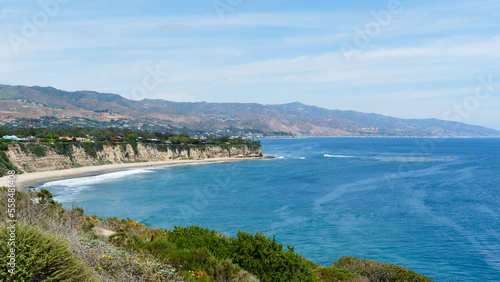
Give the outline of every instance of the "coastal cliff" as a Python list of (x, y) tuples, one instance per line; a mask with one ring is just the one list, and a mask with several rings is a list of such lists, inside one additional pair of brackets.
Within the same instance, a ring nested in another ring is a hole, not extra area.
[(214, 158), (223, 158), (232, 157), (234, 158), (263, 157), (261, 146), (250, 146), (246, 145), (236, 146), (188, 146), (162, 145), (138, 143), (134, 146), (130, 144), (120, 144), (116, 145), (108, 144), (92, 144), (94, 143), (81, 144), (77, 143), (69, 144), (63, 148), (46, 145), (36, 144), (23, 144), (19, 143), (9, 145), (6, 155), (12, 164), (22, 172), (39, 172), (94, 165), (157, 161), (176, 160), (198, 160)]

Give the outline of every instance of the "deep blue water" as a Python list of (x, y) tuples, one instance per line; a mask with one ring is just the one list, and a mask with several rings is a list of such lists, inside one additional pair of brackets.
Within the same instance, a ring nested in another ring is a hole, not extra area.
[(425, 139), (381, 138), (307, 138), (303, 139), (262, 139), (264, 153), (280, 157), (274, 159), (133, 169), (49, 182), (44, 184), (65, 206), (80, 205), (90, 214), (106, 217), (132, 218), (152, 227), (171, 228), (175, 225), (200, 225), (234, 236), (238, 230), (269, 235), (275, 234), (278, 242), (295, 246), (296, 250), (311, 260), (327, 266), (341, 256), (355, 256), (403, 265), (438, 281), (500, 281), (500, 139)]

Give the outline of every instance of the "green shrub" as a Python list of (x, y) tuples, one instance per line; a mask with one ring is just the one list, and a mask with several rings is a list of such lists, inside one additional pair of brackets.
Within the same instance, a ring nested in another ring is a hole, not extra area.
[(218, 260), (214, 255), (209, 252), (207, 248), (201, 248), (196, 250), (188, 252), (188, 261), (186, 262), (186, 266), (193, 271), (201, 270), (204, 273), (211, 278), (217, 281), (234, 281), (234, 278), (238, 277), (239, 272), (240, 274), (241, 268), (237, 265), (232, 263), (232, 261), (227, 259), (222, 260)]
[(46, 150), (47, 148), (45, 146), (37, 144), (28, 144), (25, 148), (27, 151), (39, 157), (42, 157), (46, 155)]
[[(16, 271), (14, 275), (8, 272), (7, 264), (8, 260), (6, 255), (0, 256), (0, 277), (8, 278), (11, 281), (86, 281), (93, 280), (90, 271), (86, 269), (82, 260), (75, 256), (65, 240), (58, 236), (47, 231), (42, 230), (38, 227), (19, 224), (16, 229)], [(2, 227), (0, 230), (0, 241), (7, 242), (10, 235), (9, 229)], [(6, 244), (0, 244), (1, 254), (8, 254), (10, 246)]]
[(232, 243), (232, 257), (233, 261), (249, 272), (255, 275), (263, 281), (318, 281), (312, 272), (313, 268), (299, 255), (294, 252), (294, 248), (289, 246), (284, 250), (282, 244), (278, 244), (275, 238), (271, 239), (259, 233), (253, 235), (245, 232), (239, 231), (237, 237)]
[(18, 143), (19, 146), (23, 152), (27, 152), (27, 150), (24, 144), (22, 143)]
[[(174, 243), (180, 251), (176, 253), (177, 257), (175, 259), (181, 261), (184, 259), (188, 264), (190, 256), (201, 253), (186, 253), (181, 250), (189, 250), (198, 252), (201, 249), (205, 249), (219, 261), (230, 260), (242, 268), (256, 276), (263, 281), (315, 281), (318, 279), (312, 274), (313, 265), (299, 255), (295, 253), (293, 247), (288, 246), (287, 249), (283, 249), (283, 245), (276, 242), (275, 238), (271, 239), (259, 233), (254, 235), (239, 231), (237, 238), (232, 238), (226, 237), (215, 231), (196, 226), (186, 227), (175, 227), (172, 231), (168, 231), (166, 235), (168, 240)], [(196, 265), (192, 265), (189, 267), (196, 267)]]
[(135, 155), (139, 154), (138, 153), (138, 146), (136, 141), (132, 139), (133, 140), (128, 140), (128, 144), (130, 144), (133, 150)]
[(6, 175), (9, 170), (13, 170), (17, 172), (15, 173), (20, 173), (19, 169), (13, 165), (9, 159), (4, 151), (0, 151), (0, 174), (2, 175)]
[(172, 147), (164, 144), (161, 144), (157, 145), (155, 144), (157, 150), (161, 152), (166, 152)]
[(229, 242), (231, 238), (226, 237), (214, 230), (205, 229), (198, 226), (182, 227), (175, 225), (173, 230), (167, 232), (166, 236), (171, 242), (175, 243), (178, 248), (185, 249), (189, 249), (193, 250), (205, 247), (206, 248), (219, 259), (223, 259), (230, 258), (231, 252)]
[(173, 243), (163, 238), (152, 241), (138, 242), (133, 246), (137, 249), (146, 251), (158, 259), (163, 261), (167, 261), (178, 268), (183, 270), (183, 275), (186, 279), (196, 277), (196, 273), (203, 274), (217, 281), (242, 281), (252, 275), (244, 271), (237, 265), (228, 259), (219, 260), (205, 247), (194, 249), (179, 248)]
[(45, 189), (41, 189), (37, 194), (37, 196), (39, 199), (39, 203), (42, 204), (46, 204), (46, 203), (54, 205), (57, 203), (53, 200), (53, 196), (49, 191)]
[(97, 159), (97, 152), (101, 151), (103, 150), (103, 146), (102, 142), (97, 142), (93, 143), (89, 142), (82, 142), (77, 144), (83, 148), (87, 155), (91, 156), (92, 158)]
[(123, 152), (126, 152), (127, 150), (127, 144), (125, 143), (119, 143), (120, 147)]
[(1, 141), (0, 144), (0, 151), (7, 151), (8, 149), (8, 143), (6, 142)]
[(340, 268), (344, 268), (353, 273), (367, 277), (371, 281), (410, 281), (414, 282), (421, 281), (433, 281), (425, 276), (416, 273), (403, 267), (394, 265), (395, 264), (384, 263), (367, 259), (363, 259), (352, 257), (342, 257), (334, 262), (334, 266)]
[(315, 269), (314, 269), (313, 273), (318, 277), (320, 281), (342, 281), (349, 280), (355, 277), (357, 277), (357, 275), (350, 272), (348, 270), (335, 267), (319, 267)]
[(95, 226), (95, 224), (91, 222), (84, 222), (82, 226), (82, 230), (85, 232), (90, 232)]
[(55, 143), (50, 145), (54, 151), (58, 154), (70, 157), (74, 156), (73, 155), (73, 146), (71, 143), (65, 142), (57, 142)]
[[(177, 250), (177, 248), (175, 244), (163, 238), (164, 239), (160, 239), (152, 241), (147, 241), (145, 242), (141, 241), (135, 244), (135, 248), (137, 249), (141, 249), (146, 250), (153, 255), (158, 258), (162, 260), (168, 259), (169, 258), (169, 254), (173, 251)], [(113, 235), (113, 236), (117, 234), (121, 233), (117, 233)]]

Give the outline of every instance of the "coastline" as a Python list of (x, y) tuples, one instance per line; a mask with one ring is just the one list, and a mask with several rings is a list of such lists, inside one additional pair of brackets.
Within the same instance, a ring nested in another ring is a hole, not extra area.
[[(125, 169), (130, 168), (161, 166), (196, 163), (207, 163), (225, 161), (256, 160), (266, 158), (266, 156), (262, 157), (252, 157), (236, 158), (232, 157), (226, 158), (215, 158), (196, 160), (173, 160), (149, 162), (126, 163), (91, 166), (82, 167), (48, 171), (28, 173), (16, 174), (16, 189), (20, 190), (24, 187), (36, 182), (65, 178), (90, 174), (95, 173)], [(8, 186), (7, 177), (0, 178), (0, 187), (4, 186)]]

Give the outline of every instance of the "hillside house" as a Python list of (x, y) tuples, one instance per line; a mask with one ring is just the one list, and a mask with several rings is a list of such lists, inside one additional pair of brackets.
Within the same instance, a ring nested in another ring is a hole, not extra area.
[(6, 135), (1, 138), (6, 139), (8, 139), (16, 141), (20, 141), (22, 139), (14, 135)]
[(160, 144), (162, 143), (161, 140), (155, 139), (149, 139), (145, 142), (147, 143)]
[(76, 139), (75, 137), (76, 141), (81, 142), (90, 142), (91, 140), (87, 138), (83, 137), (76, 137)]
[(119, 136), (115, 136), (114, 138), (113, 136), (113, 142), (123, 142), (123, 137)]
[(21, 142), (34, 143), (38, 141), (34, 136), (29, 136), (25, 138), (23, 138), (22, 137)]

